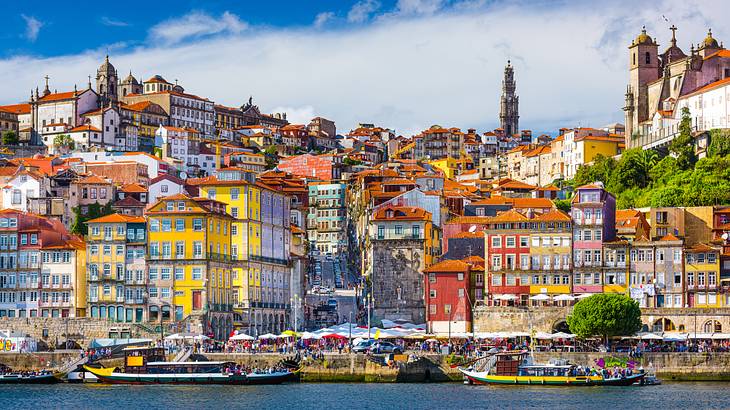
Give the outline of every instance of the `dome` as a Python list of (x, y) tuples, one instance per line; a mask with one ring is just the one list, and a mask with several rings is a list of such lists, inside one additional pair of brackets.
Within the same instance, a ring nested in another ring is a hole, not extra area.
[(703, 47), (706, 48), (719, 48), (719, 44), (718, 44), (717, 40), (714, 39), (712, 35), (711, 29), (709, 29), (708, 32), (707, 36), (703, 41)]
[(641, 33), (636, 38), (634, 42), (635, 45), (640, 45), (644, 44), (649, 45), (654, 45), (654, 42), (652, 38), (647, 34), (645, 26), (644, 26)]
[(131, 70), (129, 74), (126, 78), (125, 77), (124, 83), (137, 85), (139, 84), (136, 78), (132, 75)]
[(116, 70), (114, 66), (109, 62), (109, 57), (107, 54), (104, 63), (99, 67), (98, 72), (101, 73), (108, 73), (112, 74), (116, 72)]

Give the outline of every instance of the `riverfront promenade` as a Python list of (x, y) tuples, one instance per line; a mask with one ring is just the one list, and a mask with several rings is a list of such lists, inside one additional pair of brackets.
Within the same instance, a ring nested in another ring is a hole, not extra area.
[[(304, 358), (301, 374), (301, 381), (308, 382), (444, 382), (462, 380), (460, 372), (456, 369), (450, 367), (446, 356), (437, 354), (415, 354), (406, 362), (383, 365), (363, 354), (349, 354), (325, 353), (321, 359)], [(646, 369), (653, 368), (659, 377), (665, 380), (690, 381), (730, 381), (730, 353), (645, 353), (641, 359), (635, 359)], [(81, 351), (67, 351), (63, 352), (23, 353), (0, 353), (0, 362), (18, 370), (28, 369), (57, 368), (69, 361), (79, 357)], [(287, 356), (278, 354), (212, 353), (204, 355), (211, 360), (232, 361), (253, 367), (266, 367), (274, 365)], [(536, 362), (546, 362), (552, 358), (563, 358), (580, 365), (592, 365), (596, 359), (609, 357), (626, 358), (626, 354), (586, 353), (535, 352)], [(107, 366), (122, 366), (122, 359), (110, 359), (102, 362)]]

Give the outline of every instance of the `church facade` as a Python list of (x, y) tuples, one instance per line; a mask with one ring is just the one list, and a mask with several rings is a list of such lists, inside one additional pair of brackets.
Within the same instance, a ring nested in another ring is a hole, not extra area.
[(697, 96), (706, 90), (714, 89), (730, 77), (730, 52), (712, 36), (711, 29), (697, 47), (693, 44), (688, 55), (677, 45), (676, 26), (671, 26), (672, 36), (669, 46), (660, 54), (657, 40), (649, 36), (644, 28), (629, 47), (629, 83), (626, 91), (624, 108), (626, 129), (626, 148), (665, 149), (671, 141), (678, 134), (682, 108), (688, 108), (692, 119), (692, 129), (698, 133), (713, 128), (724, 128), (730, 126), (730, 114), (725, 103), (726, 110), (712, 110), (713, 119), (706, 118), (707, 109), (716, 104), (723, 104), (722, 96), (710, 101)]

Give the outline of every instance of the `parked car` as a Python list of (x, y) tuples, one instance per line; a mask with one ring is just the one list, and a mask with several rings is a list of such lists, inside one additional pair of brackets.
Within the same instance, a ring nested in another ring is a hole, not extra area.
[(327, 303), (329, 306), (334, 307), (336, 308), (338, 305), (338, 303), (336, 299), (329, 299)]
[(401, 347), (389, 342), (378, 341), (370, 347), (370, 351), (375, 354), (388, 353), (398, 354), (402, 354), (402, 350)]
[(370, 348), (376, 341), (374, 339), (371, 339), (367, 340), (363, 340), (353, 346), (352, 351), (356, 353), (362, 353), (367, 352)]

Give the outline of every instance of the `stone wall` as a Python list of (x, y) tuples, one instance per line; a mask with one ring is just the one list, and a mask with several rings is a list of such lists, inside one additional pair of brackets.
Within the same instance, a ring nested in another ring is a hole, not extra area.
[[(554, 332), (570, 313), (571, 307), (499, 307), (479, 306), (474, 311), (474, 326), (476, 332), (521, 331), (533, 331)], [(716, 330), (715, 325), (720, 324), (719, 332), (730, 332), (730, 308), (705, 309), (701, 308), (643, 308), (642, 315), (643, 331), (667, 331), (697, 333), (712, 333)]]
[(55, 346), (59, 343), (63, 343), (67, 338), (82, 347), (87, 347), (90, 341), (96, 338), (107, 338), (111, 337), (122, 338), (130, 337), (155, 338), (159, 336), (151, 327), (128, 323), (119, 323), (103, 319), (87, 318), (9, 318), (0, 318), (0, 329), (21, 333), (32, 337), (50, 346)]
[(423, 276), (421, 272), (425, 266), (423, 265), (424, 253), (422, 240), (373, 240), (372, 249), (373, 256), (372, 261), (373, 266), (371, 279), (374, 303), (373, 313), (376, 319), (404, 319), (414, 323), (425, 323), (425, 310)]

